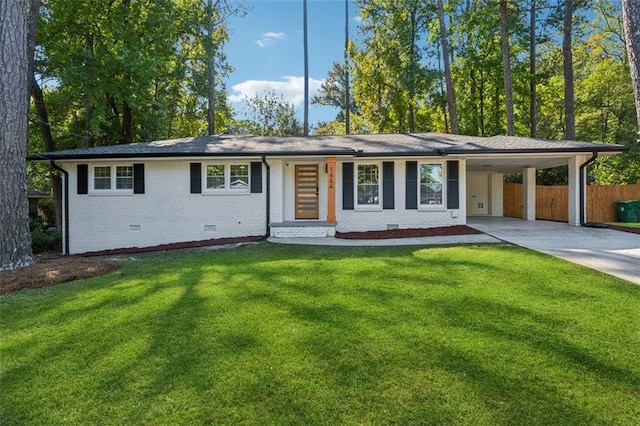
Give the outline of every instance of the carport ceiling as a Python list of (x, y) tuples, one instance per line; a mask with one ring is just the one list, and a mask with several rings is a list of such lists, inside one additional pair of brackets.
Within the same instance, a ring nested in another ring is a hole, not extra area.
[(512, 173), (521, 172), (524, 168), (531, 167), (538, 169), (543, 169), (566, 165), (568, 164), (569, 157), (563, 157), (544, 155), (537, 155), (530, 154), (525, 156), (521, 155), (502, 155), (477, 157), (475, 156), (467, 158), (467, 171), (478, 172), (489, 172)]

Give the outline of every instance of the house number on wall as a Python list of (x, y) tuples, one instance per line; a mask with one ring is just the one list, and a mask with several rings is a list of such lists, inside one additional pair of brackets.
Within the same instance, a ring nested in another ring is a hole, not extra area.
[(333, 166), (330, 166), (329, 169), (329, 188), (332, 189), (334, 188), (334, 170)]

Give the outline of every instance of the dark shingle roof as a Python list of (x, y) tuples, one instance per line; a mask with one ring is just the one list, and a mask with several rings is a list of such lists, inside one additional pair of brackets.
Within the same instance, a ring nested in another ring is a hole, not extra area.
[(270, 137), (239, 135), (223, 135), (169, 140), (123, 145), (118, 145), (42, 153), (30, 156), (31, 160), (54, 159), (127, 158), (138, 157), (248, 156), (337, 155), (384, 156), (438, 155), (445, 153), (452, 154), (539, 152), (623, 152), (627, 148), (621, 145), (601, 144), (573, 141), (536, 139), (519, 137), (496, 136), (488, 138), (434, 133), (420, 134), (380, 134), (300, 137)]

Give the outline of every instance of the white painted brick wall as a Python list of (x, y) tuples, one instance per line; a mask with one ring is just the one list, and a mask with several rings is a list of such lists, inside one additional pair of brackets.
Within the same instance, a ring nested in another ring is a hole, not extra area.
[[(259, 194), (222, 194), (210, 195), (190, 193), (189, 161), (150, 160), (145, 162), (145, 194), (123, 195), (78, 195), (76, 191), (77, 184), (76, 163), (68, 162), (62, 165), (69, 172), (70, 254), (128, 247), (145, 247), (164, 244), (220, 238), (262, 235), (266, 232), (266, 168), (263, 167), (263, 192)], [(342, 159), (337, 162), (336, 199), (337, 232), (385, 230), (388, 225), (397, 225), (402, 229), (461, 225), (466, 223), (466, 166), (464, 160), (460, 160), (460, 209), (431, 211), (405, 209), (405, 159), (395, 160), (395, 210), (365, 211), (342, 210)], [(268, 160), (271, 168), (271, 222), (294, 221), (294, 166), (297, 162), (292, 159)], [(327, 212), (327, 178), (323, 162), (319, 161), (320, 220), (325, 220)], [(130, 164), (133, 162), (113, 162), (104, 164)], [(411, 161), (421, 161), (419, 157)], [(300, 161), (307, 164), (313, 161)], [(317, 230), (309, 229), (312, 234)]]
[[(69, 201), (70, 245), (69, 250), (70, 254), (126, 247), (145, 247), (163, 244), (232, 237), (263, 235), (266, 231), (266, 189), (265, 168), (263, 167), (263, 192), (256, 194), (213, 195), (191, 194), (189, 161), (145, 161), (145, 194), (121, 195), (77, 195), (76, 163), (67, 163), (63, 166), (69, 173)], [(110, 164), (132, 164), (115, 162)], [(139, 227), (139, 230), (130, 230)]]
[[(460, 194), (459, 192), (460, 202), (459, 209), (452, 210), (430, 211), (405, 208), (406, 159), (394, 161), (394, 179), (395, 189), (394, 193), (395, 209), (391, 210), (364, 211), (342, 210), (342, 163), (338, 160), (337, 169), (336, 208), (337, 222), (336, 231), (340, 232), (380, 230), (386, 230), (389, 225), (398, 225), (399, 229), (416, 228), (428, 228), (466, 224), (465, 202), (466, 186), (466, 164), (464, 160), (459, 160)], [(411, 158), (410, 161), (426, 161), (434, 159), (430, 158)], [(354, 167), (357, 167), (358, 162), (354, 160)]]

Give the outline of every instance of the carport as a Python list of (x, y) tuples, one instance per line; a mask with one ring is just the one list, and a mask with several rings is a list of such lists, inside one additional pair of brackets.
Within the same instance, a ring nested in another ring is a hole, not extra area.
[[(522, 139), (523, 143), (538, 142), (536, 149), (495, 149), (491, 152), (476, 154), (467, 158), (467, 192), (466, 201), (468, 217), (484, 216), (503, 217), (503, 175), (521, 172), (523, 177), (523, 219), (534, 222), (536, 211), (536, 170), (568, 165), (568, 199), (569, 225), (578, 226), (585, 222), (586, 208), (585, 194), (586, 188), (586, 166), (597, 158), (616, 154), (622, 151), (604, 150), (579, 152), (576, 148), (564, 150), (556, 148), (551, 152), (544, 152), (537, 140), (521, 138), (503, 137), (509, 144)], [(501, 137), (493, 137), (489, 141), (500, 140)]]

